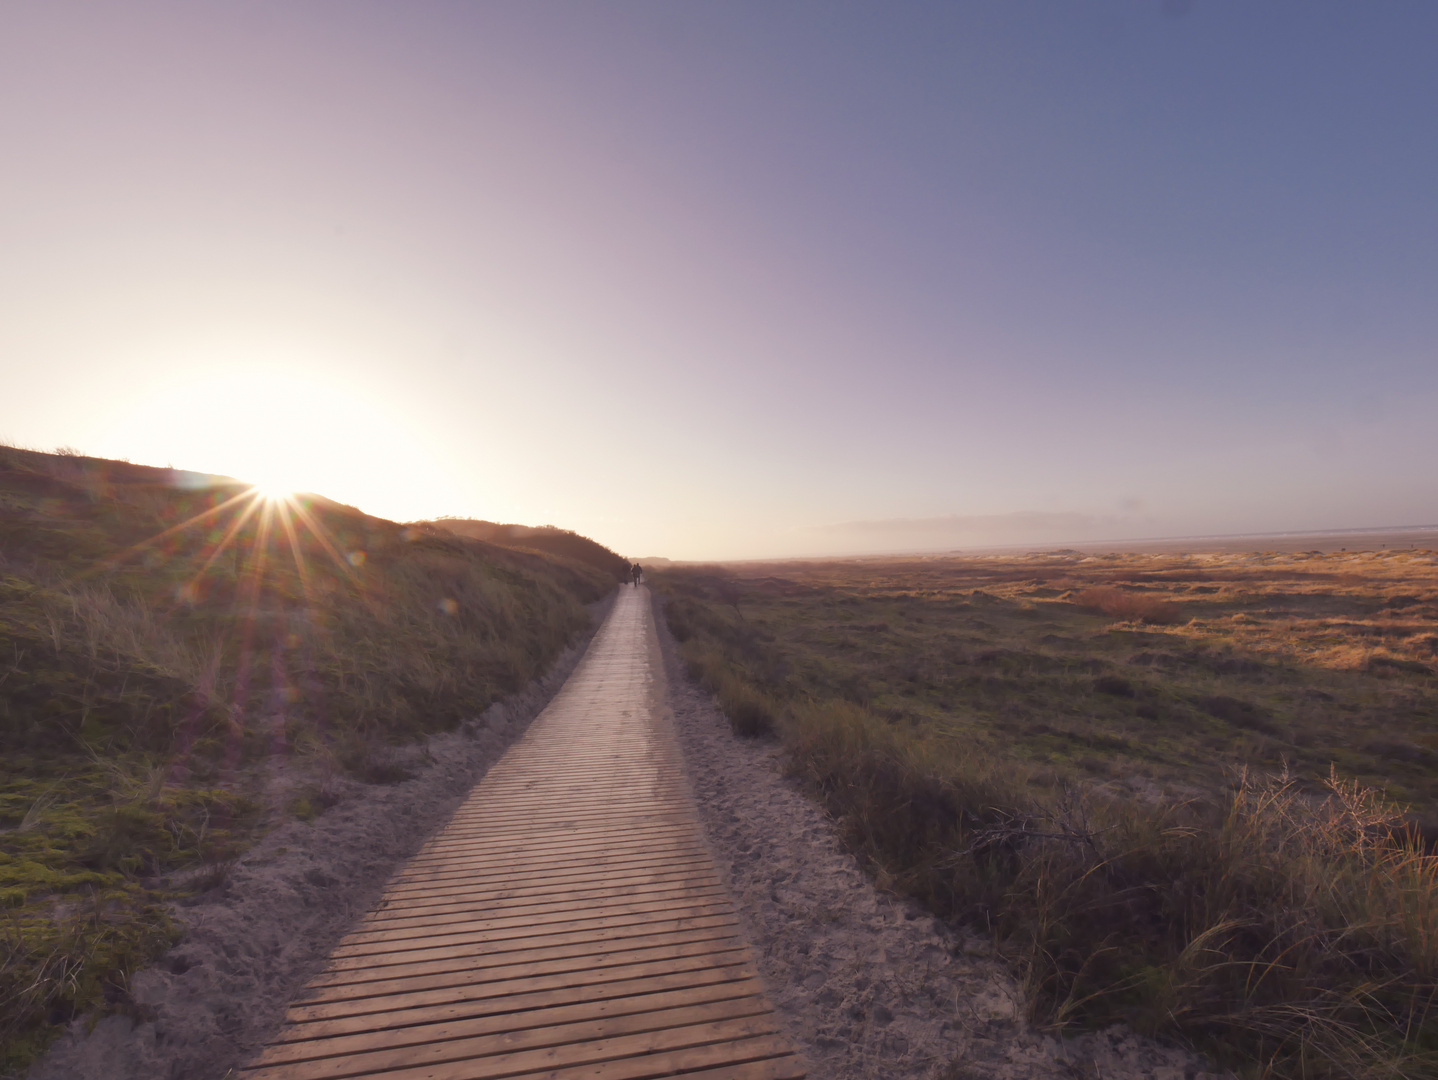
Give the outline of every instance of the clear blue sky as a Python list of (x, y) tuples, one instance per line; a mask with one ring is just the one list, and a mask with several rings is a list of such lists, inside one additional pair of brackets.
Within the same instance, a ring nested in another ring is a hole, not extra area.
[(295, 483), (397, 518), (452, 514), (570, 526), (629, 554), (700, 558), (922, 549), (1138, 536), (1417, 524), (1438, 519), (1438, 4), (1290, 2), (690, 3), (4, 3), (0, 8), (0, 439)]

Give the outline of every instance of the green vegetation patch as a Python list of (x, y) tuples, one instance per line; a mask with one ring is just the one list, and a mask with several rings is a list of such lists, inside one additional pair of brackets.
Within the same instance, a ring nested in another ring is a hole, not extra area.
[(72, 759), (7, 758), (0, 772), (0, 970), (0, 1043), (4, 1067), (23, 1065), (73, 1016), (87, 1009), (128, 1006), (125, 979), (175, 939), (164, 902), (195, 888), (196, 874), (176, 882), (172, 872), (219, 866), (238, 855), (253, 836), (260, 808), (234, 791), (192, 788), (166, 783), (167, 768), (150, 755), (131, 753), (80, 766)]

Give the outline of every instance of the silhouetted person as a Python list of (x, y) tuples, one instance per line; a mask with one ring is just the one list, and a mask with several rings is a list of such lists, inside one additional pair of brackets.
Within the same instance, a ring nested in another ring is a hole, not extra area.
[(631, 565), (631, 573), (634, 587), (638, 586), (642, 579), (642, 568), (636, 563)]

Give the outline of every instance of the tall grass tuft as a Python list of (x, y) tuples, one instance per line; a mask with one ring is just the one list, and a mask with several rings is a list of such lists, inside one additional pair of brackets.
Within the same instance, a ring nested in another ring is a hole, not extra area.
[(1438, 984), (1438, 865), (1405, 830), (1400, 812), (1371, 791), (1333, 779), (1326, 798), (1315, 800), (1286, 779), (1240, 775), (1221, 803), (1139, 805), (1070, 790), (1043, 804), (1028, 796), (1021, 769), (896, 727), (847, 701), (796, 705), (783, 727), (792, 766), (843, 824), (851, 844), (871, 861), (885, 882), (918, 896), (937, 912), (990, 929), (1021, 966), (1037, 1018), (1059, 1025), (1125, 1023), (1145, 1033), (1185, 1039), (1232, 1064), (1257, 1064), (1272, 1075), (1323, 1077), (1436, 1074), (1438, 1027), (1432, 1007)]
[(779, 706), (770, 696), (757, 688), (716, 649), (698, 646), (686, 649), (686, 665), (690, 677), (714, 694), (736, 734), (747, 737), (759, 737), (773, 734)]
[(92, 1008), (123, 1008), (130, 1002), (125, 987), (129, 975), (176, 940), (176, 932), (163, 908), (136, 894), (107, 895), (93, 892), (80, 901), (75, 912), (40, 924), (14, 915), (0, 920), (0, 1071), (7, 1073), (30, 1062), (51, 1041), (54, 1025)]

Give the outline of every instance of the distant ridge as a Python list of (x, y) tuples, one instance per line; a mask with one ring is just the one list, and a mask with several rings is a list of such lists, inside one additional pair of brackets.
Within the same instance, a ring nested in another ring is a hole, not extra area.
[(536, 527), (457, 518), (439, 518), (425, 523), (458, 535), (487, 542), (505, 548), (536, 551), (569, 559), (592, 567), (624, 581), (629, 573), (629, 561), (596, 541), (571, 531), (548, 525)]

